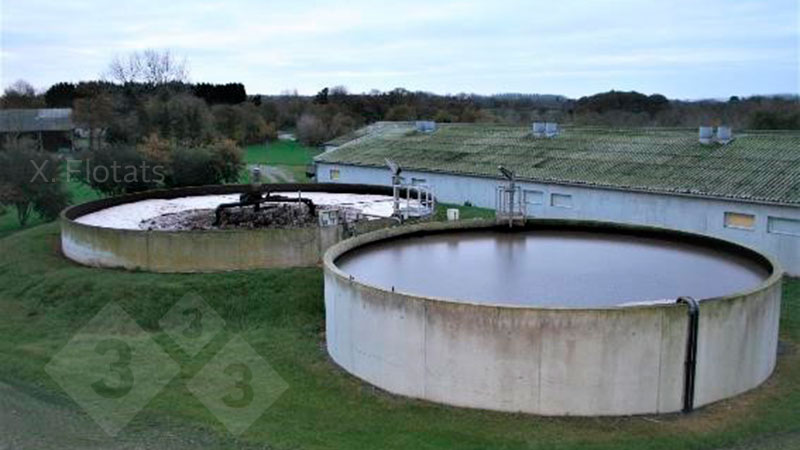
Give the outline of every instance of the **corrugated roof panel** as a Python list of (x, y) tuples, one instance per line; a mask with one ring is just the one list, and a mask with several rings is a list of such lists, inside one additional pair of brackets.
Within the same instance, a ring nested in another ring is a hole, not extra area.
[(627, 189), (641, 189), (659, 192), (676, 192), (710, 196), (789, 204), (800, 204), (800, 132), (773, 132), (751, 131), (735, 134), (736, 140), (724, 146), (699, 144), (695, 129), (607, 129), (592, 127), (564, 127), (558, 138), (533, 138), (527, 128), (487, 124), (440, 124), (435, 133), (416, 133), (410, 124), (380, 124), (359, 139), (318, 157), (317, 161), (382, 167), (387, 157), (395, 160), (408, 169), (497, 177), (497, 165), (514, 168), (520, 178), (535, 181), (575, 183)]

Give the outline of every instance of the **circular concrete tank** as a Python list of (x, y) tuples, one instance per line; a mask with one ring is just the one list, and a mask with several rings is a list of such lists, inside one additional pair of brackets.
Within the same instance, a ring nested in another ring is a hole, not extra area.
[(246, 185), (222, 185), (151, 191), (98, 200), (71, 207), (61, 213), (61, 236), (62, 250), (66, 257), (85, 265), (164, 272), (207, 272), (264, 268), (313, 266), (320, 263), (322, 254), (328, 247), (351, 234), (374, 230), (393, 224), (392, 213), (392, 188), (377, 186), (319, 183), (315, 184), (284, 184), (264, 185), (274, 194), (301, 195), (317, 204), (345, 209), (367, 219), (329, 226), (310, 226), (279, 228), (240, 228), (234, 229), (172, 230), (142, 228), (145, 221), (158, 217), (200, 209), (212, 209), (221, 203), (237, 201), (240, 194), (251, 187)]
[[(549, 415), (618, 415), (674, 412), (686, 408), (688, 372), (694, 380), (692, 407), (704, 405), (754, 388), (768, 377), (775, 366), (781, 293), (781, 270), (774, 260), (751, 249), (714, 238), (665, 229), (584, 221), (534, 220), (513, 229), (485, 221), (424, 224), (380, 230), (340, 242), (329, 249), (324, 256), (327, 349), (334, 360), (350, 373), (390, 392), (457, 406)], [(699, 300), (695, 370), (687, 372), (687, 341), (690, 331), (688, 308), (675, 300), (688, 295)]]

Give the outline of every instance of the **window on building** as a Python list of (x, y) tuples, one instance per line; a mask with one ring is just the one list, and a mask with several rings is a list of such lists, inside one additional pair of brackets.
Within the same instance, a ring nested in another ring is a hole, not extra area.
[(523, 190), (523, 196), (524, 202), (528, 205), (542, 205), (544, 201), (544, 192), (535, 190)]
[(740, 213), (732, 212), (725, 212), (724, 217), (724, 226), (727, 228), (731, 228), (747, 230), (754, 230), (756, 220), (755, 215), (749, 214)]
[(800, 220), (776, 217), (768, 217), (768, 233), (791, 235), (796, 236), (800, 236)]
[(340, 170), (338, 169), (330, 169), (329, 176), (330, 180), (338, 180), (340, 177)]
[(555, 193), (551, 195), (551, 206), (555, 207), (566, 208), (573, 208), (573, 200), (571, 195), (563, 194), (557, 194)]

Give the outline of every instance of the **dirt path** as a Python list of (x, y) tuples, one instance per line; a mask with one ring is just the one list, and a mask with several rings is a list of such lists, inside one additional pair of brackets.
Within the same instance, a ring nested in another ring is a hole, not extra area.
[(262, 180), (267, 183), (291, 183), (295, 182), (293, 174), (279, 167), (262, 164), (253, 164), (248, 166), (248, 172), (252, 174), (252, 169), (257, 166), (261, 171)]

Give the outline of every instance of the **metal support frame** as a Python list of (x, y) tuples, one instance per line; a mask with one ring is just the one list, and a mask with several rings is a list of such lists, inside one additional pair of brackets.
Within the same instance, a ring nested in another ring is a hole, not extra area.
[[(433, 214), (435, 210), (435, 202), (432, 188), (428, 185), (412, 184), (404, 184), (401, 175), (402, 169), (398, 164), (386, 158), (386, 164), (392, 174), (393, 210), (392, 216), (401, 223), (409, 217), (425, 217)], [(401, 205), (402, 198), (401, 191), (405, 189), (405, 206)], [(418, 206), (412, 206), (412, 200), (417, 200)], [(416, 199), (413, 197), (416, 192)]]
[(510, 228), (516, 223), (524, 224), (526, 216), (525, 205), (523, 201), (521, 188), (512, 182), (509, 186), (498, 186), (496, 193), (496, 218), (499, 223), (507, 222)]
[(516, 178), (514, 172), (507, 169), (502, 166), (498, 166), (498, 170), (503, 177), (508, 181), (508, 185), (501, 185), (497, 187), (496, 196), (496, 219), (498, 223), (507, 222), (510, 228), (517, 222), (524, 226), (526, 215), (525, 205), (523, 199), (521, 187), (516, 184)]

